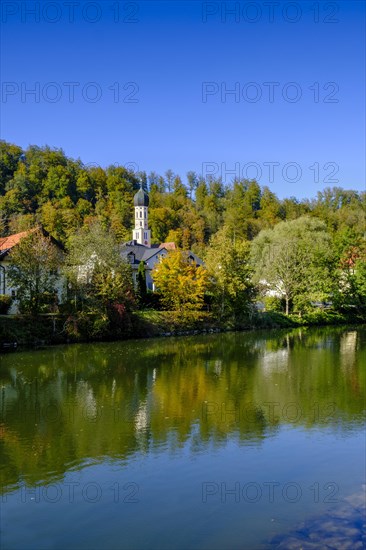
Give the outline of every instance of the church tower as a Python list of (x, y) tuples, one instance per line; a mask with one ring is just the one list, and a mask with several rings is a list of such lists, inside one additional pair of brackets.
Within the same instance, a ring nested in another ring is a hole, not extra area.
[(147, 193), (143, 190), (141, 185), (139, 191), (135, 194), (134, 199), (135, 221), (135, 227), (133, 231), (133, 239), (138, 243), (150, 248), (151, 246), (151, 232), (148, 228), (148, 214), (149, 198)]

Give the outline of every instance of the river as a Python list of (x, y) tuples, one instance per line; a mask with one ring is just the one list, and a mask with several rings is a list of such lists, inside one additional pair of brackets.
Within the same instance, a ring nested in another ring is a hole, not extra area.
[(0, 366), (0, 546), (2, 550), (126, 549), (199, 550), (287, 548), (364, 548), (365, 539), (364, 526), (365, 440), (366, 330), (363, 326), (282, 331), (263, 331), (96, 344), (73, 345), (2, 355)]

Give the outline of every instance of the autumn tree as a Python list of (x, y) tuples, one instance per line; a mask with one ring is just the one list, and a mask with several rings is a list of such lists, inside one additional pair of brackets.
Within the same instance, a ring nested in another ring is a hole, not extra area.
[(187, 252), (179, 250), (172, 250), (155, 267), (152, 273), (154, 284), (161, 295), (161, 299), (166, 308), (184, 313), (189, 311), (202, 309), (204, 302), (204, 297), (208, 282), (208, 277), (207, 270), (202, 266), (198, 266), (194, 258)]

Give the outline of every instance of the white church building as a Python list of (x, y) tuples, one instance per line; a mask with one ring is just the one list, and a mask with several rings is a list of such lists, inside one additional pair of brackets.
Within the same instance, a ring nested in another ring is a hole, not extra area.
[[(137, 273), (141, 261), (145, 263), (146, 284), (148, 290), (155, 290), (151, 273), (157, 262), (168, 254), (168, 251), (176, 248), (175, 243), (162, 243), (159, 245), (151, 245), (151, 230), (149, 229), (148, 220), (149, 196), (141, 186), (139, 190), (134, 196), (135, 226), (132, 232), (132, 240), (121, 244), (121, 255), (132, 267), (134, 283), (137, 284)], [(189, 259), (199, 265), (203, 263), (195, 254), (189, 251)]]

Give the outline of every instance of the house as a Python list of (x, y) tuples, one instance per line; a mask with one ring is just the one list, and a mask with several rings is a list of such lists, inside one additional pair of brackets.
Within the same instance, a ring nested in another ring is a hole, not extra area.
[[(135, 226), (132, 232), (132, 240), (121, 244), (121, 256), (131, 265), (132, 269), (134, 284), (137, 285), (137, 274), (140, 262), (144, 262), (145, 266), (146, 280), (147, 290), (155, 290), (152, 275), (152, 271), (161, 258), (165, 257), (170, 250), (176, 250), (175, 242), (163, 243), (159, 245), (151, 245), (151, 230), (149, 229), (148, 220), (149, 196), (141, 187), (134, 197), (135, 222)], [(202, 260), (193, 253), (189, 251), (189, 259), (199, 265), (203, 264)]]
[[(16, 288), (13, 287), (7, 273), (10, 263), (9, 253), (18, 245), (21, 240), (37, 230), (41, 229), (44, 236), (50, 237), (52, 243), (63, 251), (63, 246), (46, 231), (42, 228), (37, 227), (29, 230), (10, 235), (9, 236), (0, 238), (0, 294), (11, 296), (13, 300), (9, 313), (14, 314), (18, 312), (18, 306), (16, 292)], [(62, 300), (62, 296), (65, 280), (60, 276), (56, 286), (57, 297), (59, 304)]]

